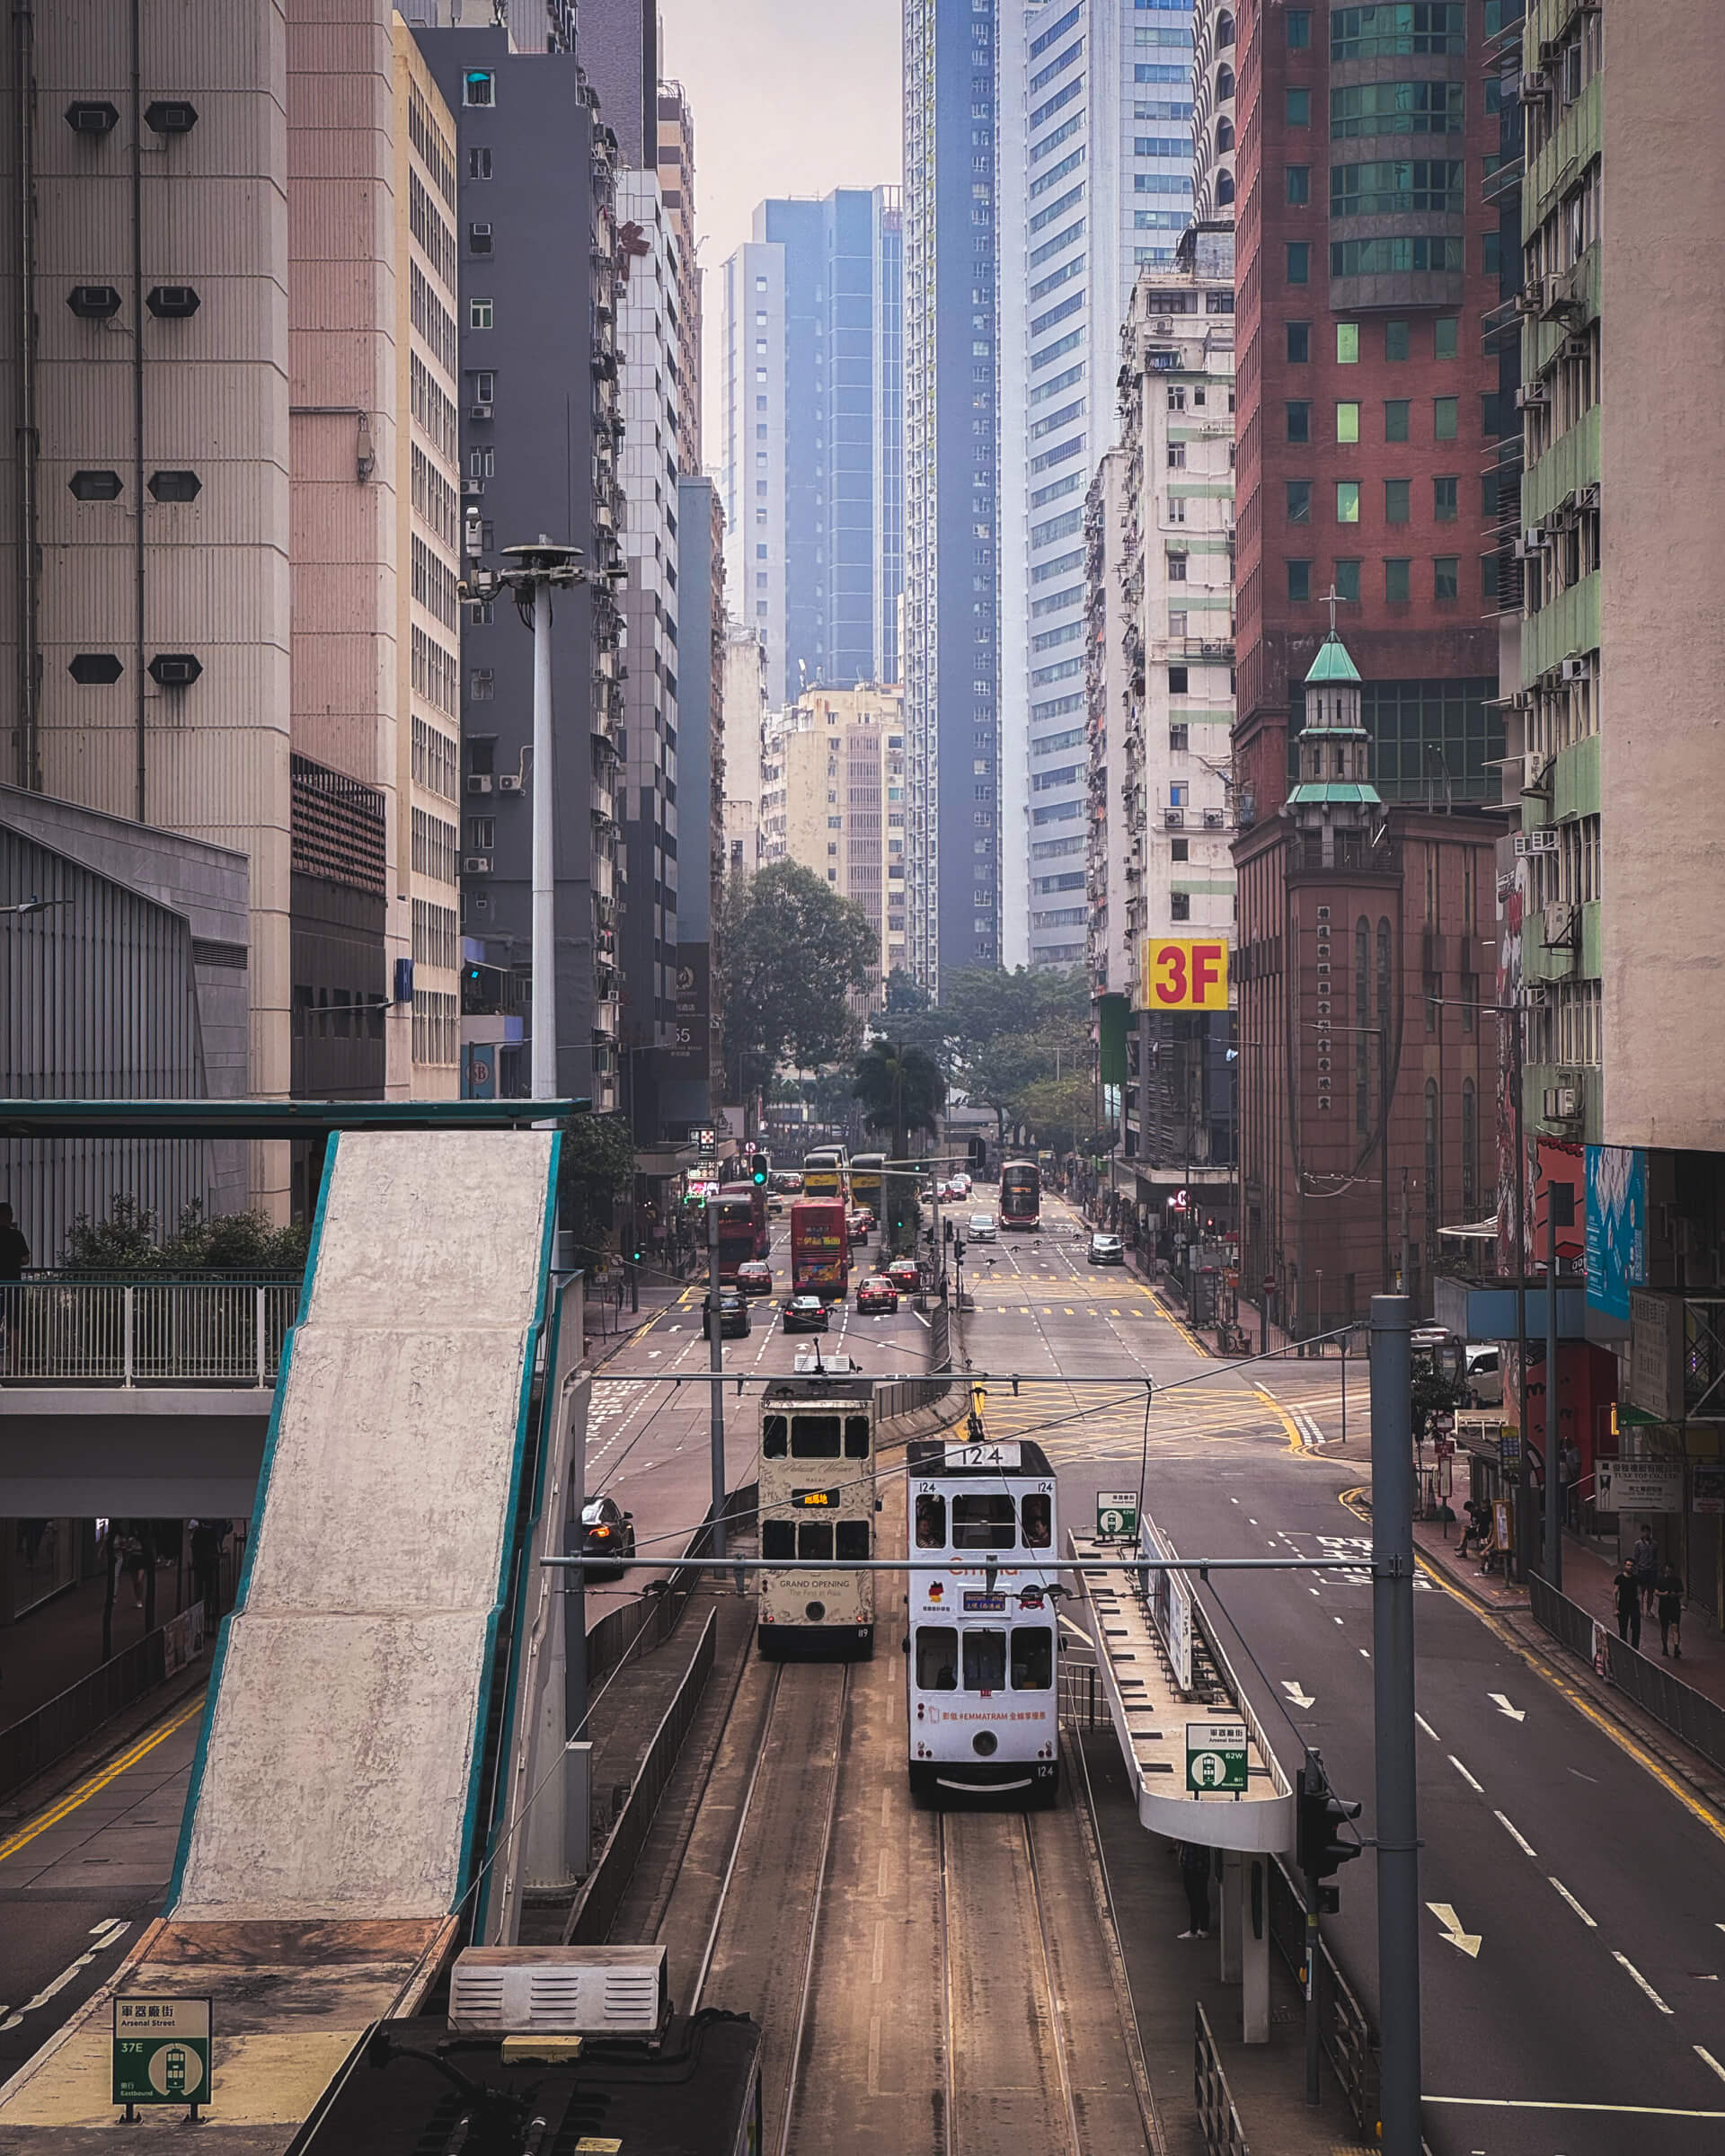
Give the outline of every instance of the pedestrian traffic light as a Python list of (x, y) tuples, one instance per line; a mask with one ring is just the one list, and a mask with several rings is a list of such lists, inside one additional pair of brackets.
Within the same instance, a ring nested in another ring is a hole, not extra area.
[(754, 1153), (748, 1156), (748, 1171), (751, 1181), (757, 1188), (765, 1187), (768, 1180), (768, 1164), (766, 1156), (759, 1153)]
[(954, 1240), (954, 1224), (950, 1216), (943, 1220), (942, 1226), (942, 1238), (944, 1241), (950, 1243)]
[(1319, 1754), (1309, 1753), (1296, 1780), (1296, 1861), (1316, 1892), (1319, 1910), (1332, 1913), (1339, 1905), (1339, 1890), (1320, 1884), (1331, 1877), (1342, 1863), (1360, 1855), (1363, 1845), (1358, 1839), (1344, 1839), (1341, 1830), (1346, 1824), (1358, 1818), (1362, 1805), (1339, 1798), (1331, 1789)]

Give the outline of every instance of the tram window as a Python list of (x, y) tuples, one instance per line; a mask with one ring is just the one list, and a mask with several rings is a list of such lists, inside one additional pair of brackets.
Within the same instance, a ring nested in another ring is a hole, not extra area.
[(1006, 1636), (1004, 1631), (991, 1630), (967, 1630), (963, 1636), (963, 1669), (964, 1689), (969, 1692), (990, 1692), (1004, 1690), (1006, 1679)]
[(801, 1415), (796, 1418), (792, 1441), (792, 1456), (797, 1458), (836, 1458), (840, 1456), (840, 1418), (835, 1415)]
[(1013, 1691), (1046, 1691), (1053, 1688), (1053, 1634), (1051, 1627), (1015, 1627), (1012, 1633), (1012, 1684)]
[(1016, 1527), (1015, 1507), (1010, 1496), (1002, 1493), (955, 1495), (952, 1501), (952, 1545), (958, 1549), (1005, 1550), (1014, 1546)]
[(946, 1544), (946, 1500), (942, 1495), (926, 1493), (918, 1496), (916, 1502), (916, 1537), (917, 1547), (924, 1549), (943, 1549)]
[(833, 1558), (833, 1527), (831, 1522), (806, 1522), (799, 1524), (797, 1531), (797, 1556), (803, 1560), (825, 1560)]
[(857, 1520), (841, 1520), (836, 1524), (836, 1554), (839, 1560), (867, 1560), (871, 1554), (870, 1524), (866, 1519)]
[(916, 1683), (919, 1690), (957, 1690), (958, 1638), (955, 1628), (921, 1626), (916, 1632)]
[(1026, 1547), (1037, 1549), (1048, 1547), (1051, 1540), (1051, 1501), (1047, 1494), (1033, 1494), (1023, 1497), (1021, 1507), (1023, 1542)]
[(795, 1557), (796, 1531), (794, 1523), (783, 1520), (765, 1520), (761, 1523), (761, 1554), (764, 1559), (783, 1560)]
[(786, 1417), (775, 1415), (765, 1418), (763, 1425), (762, 1450), (764, 1457), (781, 1458), (786, 1455), (788, 1423)]
[(862, 1459), (868, 1457), (870, 1450), (870, 1421), (867, 1416), (854, 1415), (845, 1418), (845, 1453), (847, 1457)]

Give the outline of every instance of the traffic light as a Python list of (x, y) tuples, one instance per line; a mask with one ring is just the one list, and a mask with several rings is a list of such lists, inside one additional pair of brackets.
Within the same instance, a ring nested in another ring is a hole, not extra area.
[(1356, 1839), (1344, 1839), (1341, 1831), (1344, 1825), (1359, 1817), (1361, 1804), (1339, 1798), (1331, 1789), (1319, 1754), (1309, 1754), (1296, 1780), (1296, 1862), (1316, 1891), (1318, 1910), (1332, 1914), (1339, 1906), (1339, 1889), (1322, 1885), (1340, 1866), (1361, 1853), (1362, 1844)]
[(748, 1173), (753, 1185), (757, 1188), (765, 1187), (768, 1180), (768, 1164), (766, 1155), (755, 1152), (748, 1156)]

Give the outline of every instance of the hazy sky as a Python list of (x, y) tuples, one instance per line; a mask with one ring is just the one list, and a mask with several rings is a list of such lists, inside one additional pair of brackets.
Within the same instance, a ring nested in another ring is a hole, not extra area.
[(686, 86), (694, 117), (696, 216), (707, 319), (703, 358), (707, 461), (716, 462), (721, 296), (718, 270), (728, 255), (749, 235), (753, 208), (765, 196), (822, 195), (836, 187), (898, 184), (901, 170), (900, 0), (661, 0), (662, 71)]

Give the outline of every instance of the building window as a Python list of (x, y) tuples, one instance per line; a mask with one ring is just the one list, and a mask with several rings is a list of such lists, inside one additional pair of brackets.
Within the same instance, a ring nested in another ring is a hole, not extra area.
[(1311, 114), (1311, 93), (1309, 88), (1289, 86), (1287, 91), (1287, 124), (1291, 127), (1306, 127), (1310, 125)]
[(495, 74), (488, 69), (470, 69), (464, 72), (463, 80), (463, 103), (468, 107), (489, 108), (495, 105)]
[(1234, 70), (1225, 63), (1217, 70), (1215, 86), (1215, 101), (1218, 105), (1231, 100), (1235, 93), (1235, 81)]
[(1287, 49), (1291, 51), (1310, 49), (1312, 11), (1308, 9), (1294, 9), (1287, 12), (1285, 18)]
[(1384, 405), (1384, 438), (1386, 442), (1407, 442), (1410, 437), (1411, 400), (1387, 400)]
[(491, 330), (494, 327), (493, 301), (490, 298), (472, 298), (469, 303), (469, 326), (471, 330)]
[(1287, 339), (1287, 356), (1289, 364), (1307, 364), (1310, 358), (1310, 326), (1309, 323), (1290, 321), (1286, 324)]
[(1230, 204), (1235, 199), (1235, 184), (1232, 173), (1225, 169), (1218, 173), (1216, 185), (1216, 200), (1219, 207)]
[(1434, 323), (1435, 358), (1439, 360), (1453, 359), (1458, 356), (1459, 317), (1439, 317)]
[(471, 670), (469, 680), (469, 700), (474, 702), (492, 700), (494, 686), (494, 670), (491, 668), (475, 668)]
[(468, 227), (469, 246), (471, 253), (476, 256), (490, 256), (493, 252), (493, 228), (490, 222), (470, 222)]
[(1307, 524), (1311, 521), (1312, 482), (1302, 480), (1286, 482), (1287, 519), (1291, 524)]
[(1170, 694), (1183, 694), (1189, 692), (1189, 668), (1185, 666), (1170, 666), (1168, 669), (1168, 688)]
[(1438, 600), (1455, 599), (1459, 595), (1459, 557), (1437, 557), (1434, 561), (1434, 597)]
[(1390, 362), (1405, 362), (1409, 356), (1409, 328), (1406, 321), (1389, 321), (1384, 325), (1384, 358)]
[(1457, 519), (1459, 479), (1454, 476), (1439, 476), (1433, 479), (1434, 500), (1434, 517), (1437, 521), (1452, 521)]
[(1291, 206), (1304, 206), (1310, 201), (1310, 166), (1303, 164), (1289, 164), (1285, 168), (1286, 182), (1286, 200)]
[(1411, 482), (1405, 479), (1393, 479), (1384, 481), (1384, 516), (1387, 524), (1405, 524), (1410, 521), (1411, 505)]
[(1171, 752), (1186, 752), (1189, 748), (1189, 727), (1185, 724), (1171, 724), (1169, 729), (1169, 747)]
[(1438, 1085), (1435, 1080), (1427, 1080), (1425, 1090), (1425, 1118), (1424, 1139), (1427, 1212), (1429, 1216), (1435, 1216), (1439, 1201), (1438, 1182), (1439, 1161), (1439, 1111)]
[(1188, 557), (1185, 552), (1171, 552), (1166, 555), (1167, 576), (1170, 581), (1185, 581), (1187, 578)]
[(1459, 401), (1455, 396), (1434, 399), (1434, 438), (1438, 440), (1453, 440), (1457, 438)]
[(1359, 521), (1360, 485), (1358, 481), (1338, 481), (1336, 484), (1336, 517), (1339, 524), (1356, 524)]
[(1411, 597), (1411, 561), (1406, 558), (1390, 558), (1384, 561), (1386, 602), (1396, 604), (1409, 603)]
[(1462, 1208), (1464, 1217), (1471, 1217), (1477, 1203), (1478, 1176), (1477, 1110), (1475, 1088), (1473, 1080), (1464, 1080), (1462, 1086), (1461, 1105), (1461, 1144)]
[(1309, 283), (1310, 243), (1306, 242), (1287, 243), (1286, 280), (1288, 285), (1304, 287)]
[(1311, 404), (1308, 401), (1290, 401), (1286, 405), (1287, 440), (1291, 443), (1305, 443), (1311, 440), (1310, 420)]
[(490, 147), (471, 147), (468, 153), (467, 167), (469, 179), (474, 181), (489, 181), (492, 176), (492, 153)]
[(1335, 407), (1335, 439), (1338, 444), (1357, 444), (1359, 439), (1359, 404), (1356, 402), (1339, 402)]
[(1309, 560), (1288, 560), (1286, 564), (1287, 578), (1287, 597), (1290, 602), (1306, 602), (1311, 598), (1311, 563)]
[(1359, 358), (1359, 329), (1358, 323), (1342, 322), (1336, 324), (1336, 357), (1338, 364), (1347, 365), (1357, 364)]
[(1181, 891), (1171, 892), (1170, 902), (1170, 918), (1177, 922), (1185, 922), (1190, 920), (1190, 894)]
[(1335, 590), (1339, 598), (1358, 605), (1360, 596), (1360, 562), (1357, 560), (1338, 560), (1334, 564)]

